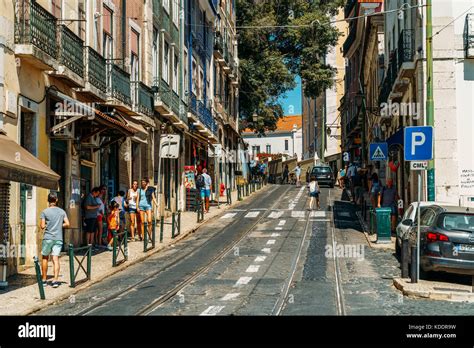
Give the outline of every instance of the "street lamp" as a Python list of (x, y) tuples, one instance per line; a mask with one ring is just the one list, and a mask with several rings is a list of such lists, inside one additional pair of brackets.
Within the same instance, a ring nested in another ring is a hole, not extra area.
[(293, 158), (296, 153), (295, 150), (295, 138), (297, 130), (297, 128), (298, 128), (296, 124), (293, 125), (292, 134), (293, 146), (292, 148), (293, 152), (293, 156), (292, 156)]

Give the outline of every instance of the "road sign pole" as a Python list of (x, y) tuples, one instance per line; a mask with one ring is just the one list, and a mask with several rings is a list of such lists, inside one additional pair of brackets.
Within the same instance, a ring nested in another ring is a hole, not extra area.
[(417, 282), (419, 281), (420, 267), (420, 248), (421, 250), (420, 241), (420, 225), (421, 227), (420, 220), (420, 210), (421, 212), (420, 206), (421, 198), (422, 180), (421, 171), (419, 171), (418, 176), (418, 194), (417, 221), (417, 271), (416, 278)]
[[(434, 126), (434, 117), (433, 76), (433, 49), (432, 20), (432, 0), (427, 0), (426, 5), (426, 38), (427, 80), (426, 116), (426, 126)], [(429, 168), (427, 174), (427, 183), (428, 201), (435, 201), (435, 175), (434, 160), (429, 161)]]

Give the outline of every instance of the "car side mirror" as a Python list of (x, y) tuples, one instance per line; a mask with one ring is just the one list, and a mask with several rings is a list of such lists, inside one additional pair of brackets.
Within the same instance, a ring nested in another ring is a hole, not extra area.
[(412, 226), (414, 223), (412, 219), (407, 219), (403, 221), (402, 220), (402, 224), (408, 226)]

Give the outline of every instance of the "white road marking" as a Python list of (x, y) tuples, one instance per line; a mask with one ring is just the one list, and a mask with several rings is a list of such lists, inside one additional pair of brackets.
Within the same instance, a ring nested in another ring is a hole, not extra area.
[(276, 240), (268, 240), (266, 244), (268, 245), (272, 245), (275, 244)]
[(312, 211), (310, 215), (310, 217), (326, 217), (326, 212), (324, 211)]
[(245, 218), (253, 218), (257, 217), (260, 213), (259, 211), (254, 211), (256, 212), (249, 212), (246, 216), (245, 214)]
[(255, 262), (263, 262), (266, 258), (266, 256), (257, 256), (254, 261)]
[(281, 235), (278, 233), (273, 233), (272, 232), (271, 237), (278, 237)]
[(280, 226), (282, 226), (286, 224), (286, 220), (280, 220), (278, 224)]
[(260, 267), (259, 265), (251, 265), (247, 268), (246, 272), (249, 273), (254, 273), (258, 272), (258, 271)]
[(303, 211), (292, 211), (291, 213), (291, 217), (294, 218), (304, 218), (305, 216), (305, 212)]
[(310, 219), (310, 221), (315, 222), (328, 222), (332, 220), (328, 219)]
[(248, 284), (252, 278), (253, 277), (240, 277), (235, 284), (235, 286), (244, 285)]
[(199, 315), (203, 316), (212, 316), (217, 314), (226, 306), (209, 306), (209, 307)]
[(227, 213), (220, 218), (221, 219), (230, 219), (234, 217), (234, 216), (238, 214), (236, 213)]
[(222, 299), (221, 297), (221, 301), (226, 301), (231, 300), (236, 298), (241, 294), (239, 293), (230, 293), (226, 294)]
[(275, 227), (275, 230), (281, 230), (284, 228), (280, 227)]
[(265, 253), (270, 253), (271, 251), (271, 249), (269, 248), (263, 248), (261, 251)]
[(280, 218), (283, 214), (283, 211), (272, 211), (269, 215), (269, 216), (267, 217), (276, 219)]

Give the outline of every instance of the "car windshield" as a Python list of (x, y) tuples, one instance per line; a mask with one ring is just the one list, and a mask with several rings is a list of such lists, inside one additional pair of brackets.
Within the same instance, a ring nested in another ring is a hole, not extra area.
[(322, 173), (324, 174), (331, 173), (331, 168), (329, 167), (317, 167), (313, 168), (313, 173)]
[(463, 231), (474, 232), (474, 214), (450, 213), (446, 213), (448, 214), (444, 214), (440, 220), (439, 227), (448, 230), (456, 230)]

